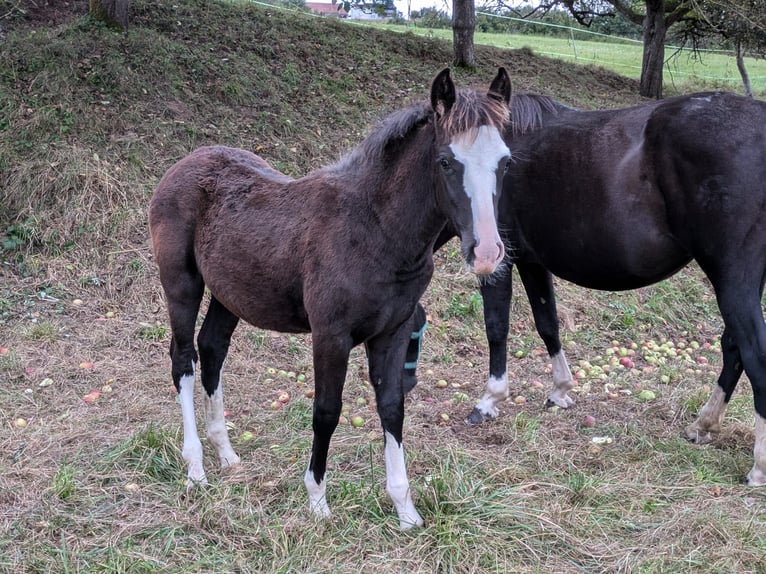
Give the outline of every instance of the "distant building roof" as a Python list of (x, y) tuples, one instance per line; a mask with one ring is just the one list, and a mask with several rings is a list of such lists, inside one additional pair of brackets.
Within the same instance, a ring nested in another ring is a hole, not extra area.
[(348, 14), (341, 5), (327, 2), (306, 2), (305, 5), (311, 12), (318, 14), (329, 16), (346, 17)]

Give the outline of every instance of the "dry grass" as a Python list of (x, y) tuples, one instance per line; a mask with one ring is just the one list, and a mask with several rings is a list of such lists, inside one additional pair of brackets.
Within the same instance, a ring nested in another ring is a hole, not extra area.
[[(354, 352), (344, 395), (348, 413), (365, 417), (364, 428), (341, 425), (331, 444), (329, 496), (334, 518), (319, 524), (308, 513), (302, 478), (310, 446), (311, 338), (267, 333), (244, 325), (236, 332), (224, 379), (232, 439), (244, 462), (238, 470), (218, 471), (213, 451), (205, 444), (210, 487), (185, 494), (179, 412), (169, 374), (167, 319), (146, 236), (144, 213), (147, 196), (170, 161), (211, 140), (250, 148), (256, 131), (265, 156), (294, 174), (333, 160), (341, 149), (356, 141), (372, 117), (423, 92), (450, 52), (440, 43), (375, 33), (384, 46), (366, 49), (369, 32), (346, 31), (325, 22), (294, 20), (256, 6), (232, 17), (233, 7), (212, 2), (161, 3), (157, 9), (136, 1), (135, 27), (125, 38), (78, 21), (31, 36), (10, 34), (0, 53), (0, 127), (0, 222), (5, 246), (0, 257), (0, 365), (0, 571), (7, 572), (581, 572), (765, 572), (766, 494), (738, 485), (752, 460), (752, 397), (744, 380), (732, 402), (725, 431), (714, 444), (699, 448), (678, 437), (706, 399), (719, 365), (716, 340), (721, 327), (710, 288), (694, 266), (658, 286), (623, 294), (588, 292), (562, 283), (558, 286), (564, 339), (572, 366), (606, 356), (608, 348), (656, 340), (713, 343), (693, 355), (708, 358), (709, 366), (668, 357), (664, 365), (650, 365), (640, 350), (635, 373), (614, 369), (607, 379), (583, 379), (577, 390), (578, 405), (568, 412), (542, 409), (550, 377), (523, 293), (514, 297), (510, 340), (512, 392), (527, 402), (504, 402), (497, 422), (473, 429), (461, 422), (483, 390), (487, 354), (474, 280), (463, 272), (454, 244), (439, 252), (436, 277), (424, 299), (431, 318), (420, 366), (420, 383), (408, 398), (405, 443), (416, 503), (427, 523), (425, 528), (403, 534), (385, 492), (381, 437), (361, 351)], [(623, 104), (634, 86), (599, 71), (560, 67), (522, 52), (480, 51), (482, 69), (460, 80), (485, 82), (499, 62), (507, 64), (516, 82), (586, 106), (581, 85)], [(321, 70), (309, 75), (304, 59), (324, 49)], [(232, 74), (208, 66), (220, 53), (231, 59)], [(281, 389), (293, 397), (284, 409), (269, 406)], [(316, 107), (284, 94), (319, 93)], [(357, 104), (333, 99), (346, 84)], [(586, 413), (596, 418), (595, 428), (581, 424)], [(655, 400), (640, 400), (640, 390), (654, 391)], [(84, 402), (93, 389), (102, 391), (96, 402)], [(611, 437), (610, 444), (594, 444), (594, 437)]]

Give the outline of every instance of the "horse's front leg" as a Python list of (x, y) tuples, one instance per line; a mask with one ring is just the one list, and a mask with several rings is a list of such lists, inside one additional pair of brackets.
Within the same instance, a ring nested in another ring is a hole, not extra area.
[(497, 405), (509, 396), (509, 385), (507, 371), (507, 342), (509, 327), (509, 317), (512, 292), (512, 269), (510, 265), (507, 271), (503, 276), (481, 285), (481, 291), (483, 302), (485, 328), (489, 351), (489, 375), (485, 391), (481, 399), (476, 405), (466, 420), (468, 425), (475, 425), (498, 416), (498, 410)]
[(547, 406), (557, 405), (562, 408), (570, 408), (575, 402), (567, 393), (574, 385), (573, 377), (560, 342), (559, 325), (552, 276), (549, 271), (539, 264), (519, 263), (517, 267), (528, 298), (533, 315), (536, 329), (545, 345), (551, 361), (553, 380), (553, 389), (547, 399)]
[(304, 483), (308, 493), (310, 510), (319, 518), (329, 517), (331, 513), (326, 497), (326, 479), (327, 457), (331, 438), (338, 424), (342, 408), (342, 394), (350, 351), (352, 347), (350, 337), (345, 336), (341, 337), (324, 334), (315, 330), (312, 335), (313, 347), (313, 359), (315, 379), (315, 393), (313, 407), (313, 430), (314, 434), (310, 461), (304, 477)]
[(413, 503), (406, 469), (403, 444), (404, 397), (401, 366), (405, 354), (411, 331), (411, 323), (408, 321), (393, 334), (380, 336), (368, 341), (367, 348), (369, 359), (370, 378), (376, 394), (377, 409), (384, 432), (384, 441), (386, 472), (386, 489), (396, 508), (399, 518), (401, 530), (418, 526), (425, 524)]

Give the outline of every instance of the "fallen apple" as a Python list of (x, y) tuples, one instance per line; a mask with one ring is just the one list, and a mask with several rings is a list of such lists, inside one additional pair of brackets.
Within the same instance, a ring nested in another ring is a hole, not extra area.
[(244, 431), (240, 436), (241, 441), (245, 442), (250, 441), (254, 439), (254, 434), (250, 431)]
[(290, 394), (285, 391), (281, 391), (278, 395), (277, 399), (280, 403), (285, 404), (289, 402), (290, 400)]
[(97, 401), (101, 394), (101, 392), (96, 390), (94, 390), (87, 394), (83, 397), (83, 401), (87, 403), (91, 403)]
[(0, 356), (5, 356), (9, 354), (10, 353), (10, 349), (9, 348), (4, 346), (0, 346)]
[(316, 392), (312, 389), (308, 390), (306, 390), (304, 394), (305, 397), (310, 399), (314, 397), (315, 393)]
[(28, 424), (27, 420), (23, 418), (19, 417), (20, 418), (16, 418), (13, 422), (13, 426), (18, 429), (25, 429)]
[(93, 368), (94, 364), (92, 361), (84, 361), (79, 364), (80, 369), (89, 369)]
[(357, 416), (353, 416), (350, 420), (351, 425), (358, 428), (364, 426), (365, 422), (364, 418), (360, 416), (356, 415)]
[(596, 423), (596, 418), (590, 415), (586, 415), (583, 419), (582, 424), (585, 427), (594, 427)]
[(637, 395), (639, 399), (648, 401), (653, 400), (656, 398), (656, 394), (652, 391), (647, 389), (645, 389), (641, 391)]
[(439, 379), (433, 384), (438, 388), (446, 388), (448, 385), (447, 381), (443, 379)]

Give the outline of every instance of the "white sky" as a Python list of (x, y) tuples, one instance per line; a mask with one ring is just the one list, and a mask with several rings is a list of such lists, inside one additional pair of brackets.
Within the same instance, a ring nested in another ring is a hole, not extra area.
[(413, 11), (428, 7), (434, 7), (442, 11), (446, 11), (447, 13), (451, 13), (452, 5), (452, 0), (394, 0), (394, 3), (398, 11), (406, 17), (407, 13), (408, 1), (410, 6), (410, 11)]

